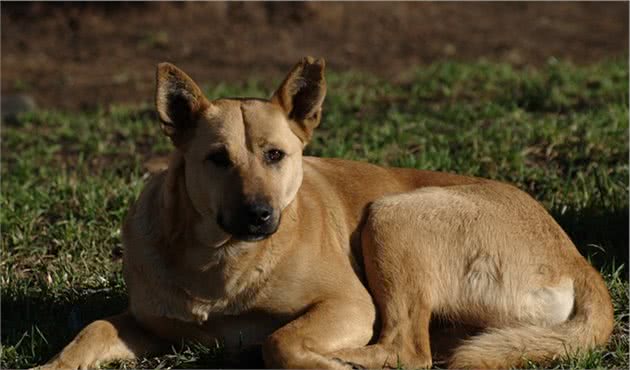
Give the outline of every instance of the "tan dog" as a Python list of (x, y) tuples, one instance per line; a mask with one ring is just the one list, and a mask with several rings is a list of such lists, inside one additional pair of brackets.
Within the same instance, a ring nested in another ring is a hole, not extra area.
[(428, 326), (432, 316), (485, 327), (484, 331), (457, 346), (449, 360), (452, 367), (506, 367), (523, 365), (526, 360), (543, 361), (605, 343), (613, 329), (613, 311), (608, 291), (599, 273), (586, 262), (563, 231), (536, 201), (512, 186), (483, 179), (408, 169), (387, 168), (344, 160), (302, 157), (302, 151), (320, 120), (325, 91), (324, 61), (306, 58), (295, 66), (271, 99), (223, 99), (208, 101), (194, 82), (183, 72), (168, 63), (158, 65), (156, 106), (165, 132), (176, 146), (167, 170), (153, 177), (128, 215), (123, 229), (125, 277), (130, 299), (129, 312), (89, 324), (48, 366), (68, 368), (89, 367), (106, 360), (129, 359), (166, 350), (170, 341), (189, 339), (211, 344), (220, 339), (230, 348), (261, 342), (267, 367), (322, 368), (405, 366), (414, 368), (432, 366)]

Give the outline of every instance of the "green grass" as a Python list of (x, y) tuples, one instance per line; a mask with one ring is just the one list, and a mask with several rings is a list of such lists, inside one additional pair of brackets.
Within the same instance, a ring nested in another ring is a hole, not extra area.
[[(604, 274), (614, 300), (617, 324), (609, 346), (590, 352), (570, 355), (554, 364), (559, 368), (628, 367), (628, 95), (628, 65), (623, 59), (579, 67), (553, 60), (539, 69), (516, 70), (507, 65), (484, 63), (462, 64), (441, 63), (416, 70), (404, 83), (395, 84), (362, 74), (330, 74), (323, 122), (307, 150), (308, 154), (370, 161), (375, 163), (462, 173), (512, 182), (541, 201), (570, 235), (582, 253)], [(136, 107), (115, 107), (87, 113), (41, 112), (24, 115), (2, 126), (0, 285), (2, 292), (1, 368), (22, 368), (45, 362), (74, 336), (80, 328), (95, 319), (121, 311), (126, 305), (124, 282), (121, 275), (121, 245), (119, 227), (127, 209), (142, 187), (146, 176), (141, 164), (150, 156), (169, 152), (169, 142), (162, 136), (151, 105)], [(162, 367), (213, 367), (226, 365), (220, 348), (208, 348), (186, 343), (169, 355), (116, 366)], [(269, 96), (262, 83), (252, 82), (241, 85), (208, 88), (208, 96)]]

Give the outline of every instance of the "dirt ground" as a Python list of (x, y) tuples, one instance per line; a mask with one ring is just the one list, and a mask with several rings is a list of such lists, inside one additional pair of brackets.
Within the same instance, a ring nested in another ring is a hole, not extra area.
[(613, 57), (628, 56), (628, 3), (547, 3), (440, 3), (418, 2), (392, 3), (241, 3), (205, 2), (183, 3), (1, 3), (2, 76), (1, 89), (3, 98), (20, 92), (34, 98), (39, 107), (63, 109), (89, 109), (114, 103), (132, 103), (152, 101), (155, 65), (162, 60), (174, 62), (203, 84), (240, 81), (253, 77), (269, 80), (270, 86), (275, 85), (298, 59), (305, 55), (324, 56), (331, 70), (363, 70), (399, 80), (410, 67), (440, 60), (474, 60), (484, 58), (522, 65), (543, 63), (551, 57), (568, 59), (580, 64)]

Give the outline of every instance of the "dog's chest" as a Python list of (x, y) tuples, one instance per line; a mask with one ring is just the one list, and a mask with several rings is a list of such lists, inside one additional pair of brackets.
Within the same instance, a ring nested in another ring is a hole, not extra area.
[(125, 270), (130, 296), (131, 309), (136, 313), (156, 317), (166, 317), (187, 322), (204, 323), (223, 322), (228, 317), (236, 318), (256, 312), (265, 316), (270, 320), (284, 320), (298, 315), (309, 302), (308, 291), (303, 288), (309, 285), (305, 280), (310, 274), (303, 275), (307, 261), (297, 263), (291, 258), (287, 258), (287, 250), (292, 250), (291, 245), (273, 239), (267, 244), (258, 244), (246, 243), (221, 250), (215, 250), (204, 247), (194, 248), (190, 246), (173, 262), (149, 248), (136, 249), (133, 258), (128, 258)]
[(215, 318), (223, 319), (227, 316), (235, 317), (250, 314), (254, 312), (281, 319), (290, 318), (300, 313), (312, 300), (312, 291), (303, 287), (311, 285), (308, 277), (300, 272), (306, 268), (296, 261), (279, 263), (280, 256), (270, 251), (252, 254), (231, 251), (229, 255), (223, 256), (220, 262), (207, 270), (203, 270), (179, 280), (178, 284), (186, 293), (192, 315), (205, 321)]
[(256, 302), (258, 293), (265, 284), (267, 272), (265, 266), (244, 266), (223, 257), (213, 260), (196, 253), (192, 253), (176, 263), (166, 260), (159, 254), (146, 251), (143, 258), (128, 259), (125, 264), (125, 276), (129, 290), (131, 307), (136, 314), (149, 316), (166, 317), (188, 322), (202, 323), (214, 316), (226, 314), (237, 315), (250, 309)]
[(196, 316), (203, 314), (204, 320), (214, 315), (238, 315), (248, 311), (255, 305), (258, 296), (265, 282), (266, 278), (263, 269), (255, 269), (251, 271), (227, 271), (223, 270), (200, 273), (193, 279), (184, 282), (180, 281), (178, 285), (184, 290), (190, 302), (190, 306)]
[(266, 277), (265, 269), (261, 267), (255, 267), (251, 269), (245, 269), (222, 262), (207, 270), (195, 271), (188, 271), (174, 275), (173, 278), (177, 286), (184, 294), (189, 314), (195, 317), (197, 322), (202, 322), (219, 315), (238, 315), (248, 311), (254, 306), (259, 292), (265, 283)]
[(210, 256), (192, 252), (187, 255), (187, 263), (174, 272), (173, 277), (177, 285), (185, 294), (190, 313), (199, 320), (204, 321), (214, 317), (227, 315), (235, 316), (247, 313), (253, 310), (261, 310), (261, 302), (265, 302), (270, 295), (268, 282), (273, 276), (274, 268), (277, 262), (277, 256), (270, 250), (256, 250), (244, 243), (244, 245), (236, 245), (221, 251), (216, 251)]

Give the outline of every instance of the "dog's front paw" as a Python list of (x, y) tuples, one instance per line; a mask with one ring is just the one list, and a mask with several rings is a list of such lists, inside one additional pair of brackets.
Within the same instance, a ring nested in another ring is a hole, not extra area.
[(72, 366), (69, 364), (59, 361), (51, 361), (51, 362), (29, 369), (30, 370), (76, 370), (80, 368), (81, 367), (76, 366)]
[(100, 368), (98, 364), (79, 363), (64, 361), (60, 357), (56, 357), (47, 363), (43, 365), (38, 366), (30, 370), (75, 370), (96, 369)]

